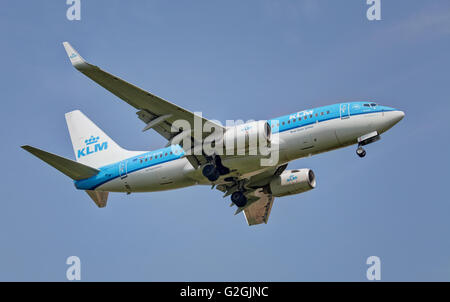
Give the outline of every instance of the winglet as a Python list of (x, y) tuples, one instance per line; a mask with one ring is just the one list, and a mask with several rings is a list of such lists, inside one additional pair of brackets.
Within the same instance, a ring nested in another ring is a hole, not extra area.
[(71, 45), (67, 42), (63, 42), (63, 45), (68, 56), (73, 66), (76, 68), (80, 67), (86, 64), (86, 62)]

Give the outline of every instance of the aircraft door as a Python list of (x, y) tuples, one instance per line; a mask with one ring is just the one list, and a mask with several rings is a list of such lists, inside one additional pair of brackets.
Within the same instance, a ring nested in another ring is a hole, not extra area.
[(119, 163), (119, 174), (121, 179), (123, 179), (127, 177), (127, 161), (125, 160)]
[(340, 118), (342, 119), (346, 119), (350, 117), (350, 108), (349, 104), (345, 103), (346, 104), (340, 104)]

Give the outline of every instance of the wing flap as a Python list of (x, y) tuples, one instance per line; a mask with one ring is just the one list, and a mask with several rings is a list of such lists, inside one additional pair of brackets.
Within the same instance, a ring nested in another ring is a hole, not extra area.
[(261, 193), (259, 200), (254, 202), (244, 209), (244, 214), (247, 222), (249, 226), (256, 225), (264, 223), (267, 224), (270, 214), (274, 199), (274, 197), (270, 194)]

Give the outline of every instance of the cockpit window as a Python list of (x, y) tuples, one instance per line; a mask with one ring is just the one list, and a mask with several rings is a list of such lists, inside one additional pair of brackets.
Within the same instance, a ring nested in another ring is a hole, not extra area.
[(370, 104), (372, 107), (376, 107), (378, 105), (376, 103), (372, 103)]
[(364, 104), (363, 106), (368, 107), (370, 107), (370, 104), (366, 104), (368, 103)]

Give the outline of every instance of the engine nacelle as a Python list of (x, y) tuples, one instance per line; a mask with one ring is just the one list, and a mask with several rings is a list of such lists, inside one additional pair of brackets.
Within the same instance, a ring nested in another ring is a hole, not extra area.
[(266, 146), (270, 146), (271, 139), (272, 135), (272, 131), (271, 127), (267, 121), (255, 121), (247, 123), (228, 128), (223, 141), (225, 149), (242, 150), (248, 150), (253, 149), (261, 145)]
[(274, 177), (269, 186), (271, 192), (274, 197), (280, 197), (284, 196), (297, 194), (305, 192), (315, 188), (316, 184), (315, 176), (313, 171), (309, 169), (300, 169), (298, 170), (288, 170), (284, 171), (281, 175)]

